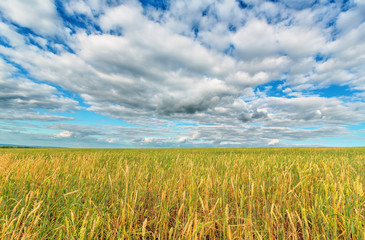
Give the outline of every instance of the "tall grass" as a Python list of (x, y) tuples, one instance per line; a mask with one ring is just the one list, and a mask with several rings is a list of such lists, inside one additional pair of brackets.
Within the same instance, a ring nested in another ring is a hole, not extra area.
[(255, 149), (113, 150), (19, 149), (0, 149), (0, 239), (365, 239), (365, 148), (331, 149), (308, 149)]

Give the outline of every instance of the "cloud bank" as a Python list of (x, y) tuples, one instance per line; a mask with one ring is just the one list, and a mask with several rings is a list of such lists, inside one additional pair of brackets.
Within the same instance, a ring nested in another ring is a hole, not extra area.
[(91, 0), (53, 1), (5, 1), (0, 2), (0, 124), (1, 142), (9, 139), (15, 143), (21, 139), (23, 144), (49, 144), (57, 146), (107, 147), (231, 147), (317, 145), (359, 145), (364, 138), (365, 108), (364, 104), (365, 76), (365, 7), (364, 1), (252, 1), (248, 0), (202, 1), (97, 1)]

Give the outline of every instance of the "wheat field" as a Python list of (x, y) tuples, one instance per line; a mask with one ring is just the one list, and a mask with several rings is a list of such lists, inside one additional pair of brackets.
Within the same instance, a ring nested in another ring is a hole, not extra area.
[(122, 150), (90, 149), (0, 149), (0, 239), (365, 239), (365, 148), (290, 148), (286, 149), (157, 149), (153, 150), (129, 149)]

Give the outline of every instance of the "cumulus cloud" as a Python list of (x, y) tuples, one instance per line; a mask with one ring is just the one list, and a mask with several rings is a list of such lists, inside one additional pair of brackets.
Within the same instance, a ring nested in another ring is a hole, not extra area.
[(143, 143), (153, 143), (157, 142), (162, 138), (156, 137), (145, 137), (140, 141)]
[(114, 143), (119, 141), (119, 139), (117, 138), (109, 138), (111, 139), (106, 139), (106, 142), (110, 143)]
[[(71, 120), (74, 118), (62, 116), (55, 114), (50, 114), (43, 111), (55, 112), (56, 111), (66, 111), (78, 109), (78, 102), (72, 99), (61, 95), (56, 88), (46, 84), (40, 83), (36, 83), (30, 80), (17, 75), (19, 70), (2, 59), (0, 59), (0, 110), (2, 111), (0, 114), (0, 119), (5, 120), (20, 120), (43, 121), (43, 122), (50, 121), (58, 121)], [(38, 112), (37, 109), (42, 109), (42, 112)]]
[(269, 145), (275, 145), (279, 143), (281, 141), (278, 139), (273, 139), (269, 141), (268, 144)]
[(22, 27), (30, 28), (32, 30), (36, 33), (42, 35), (56, 35), (61, 28), (62, 24), (57, 12), (55, 4), (53, 0), (29, 0), (25, 1), (19, 0), (4, 0), (0, 2), (0, 10), (2, 14), (10, 20)]
[(64, 131), (60, 132), (60, 133), (56, 135), (56, 137), (67, 138), (71, 137), (73, 133), (70, 131)]
[(293, 98), (275, 97), (270, 97), (260, 98), (250, 103), (250, 108), (255, 108), (259, 107), (269, 109), (267, 115), (271, 117), (266, 124), (271, 125), (298, 126), (305, 126), (321, 124), (347, 125), (350, 121), (361, 122), (365, 120), (365, 116), (362, 110), (365, 107), (364, 102), (352, 102), (348, 103), (336, 98), (328, 98), (313, 96), (309, 96), (307, 97), (297, 97)]

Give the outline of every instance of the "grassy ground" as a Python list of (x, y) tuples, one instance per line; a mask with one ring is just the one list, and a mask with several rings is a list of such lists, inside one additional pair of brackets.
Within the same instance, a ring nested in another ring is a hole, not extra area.
[(314, 148), (310, 149), (198, 149), (140, 150), (78, 150), (56, 149), (0, 149), (0, 239), (272, 239), (365, 239), (365, 148), (332, 149)]

